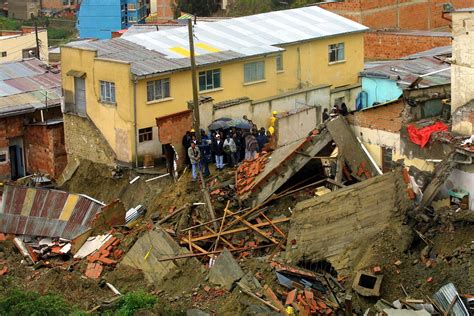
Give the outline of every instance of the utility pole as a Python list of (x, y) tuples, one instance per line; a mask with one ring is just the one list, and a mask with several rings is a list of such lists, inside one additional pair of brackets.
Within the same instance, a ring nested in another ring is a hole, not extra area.
[(193, 31), (192, 19), (188, 19), (189, 46), (190, 52), (191, 68), (192, 78), (193, 100), (193, 127), (196, 133), (197, 140), (201, 142), (200, 124), (199, 103), (198, 96), (197, 77), (195, 57)]
[(36, 56), (40, 61), (40, 43), (39, 39), (38, 34), (37, 19), (35, 19), (34, 25), (35, 29), (36, 43)]

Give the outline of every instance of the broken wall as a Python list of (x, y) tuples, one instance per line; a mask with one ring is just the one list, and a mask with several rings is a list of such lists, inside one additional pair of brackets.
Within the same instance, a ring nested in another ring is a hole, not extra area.
[(368, 249), (376, 236), (392, 223), (401, 223), (402, 215), (407, 211), (411, 204), (407, 191), (407, 185), (404, 181), (401, 170), (397, 169), (396, 171), (384, 174), (342, 189), (298, 203), (294, 209), (288, 239), (286, 256), (295, 264), (302, 260), (313, 261), (326, 260), (330, 262), (335, 269), (339, 271), (353, 268), (357, 263), (357, 259)]

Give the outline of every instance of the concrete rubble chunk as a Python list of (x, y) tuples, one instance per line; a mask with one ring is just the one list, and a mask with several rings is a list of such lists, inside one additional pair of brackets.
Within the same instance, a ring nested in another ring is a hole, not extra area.
[(352, 287), (356, 292), (363, 296), (380, 296), (380, 291), (383, 275), (375, 275), (368, 272), (358, 271), (354, 280)]
[(217, 258), (209, 273), (209, 281), (214, 284), (221, 286), (228, 290), (231, 290), (235, 282), (241, 279), (244, 275), (244, 273), (237, 262), (233, 257), (231, 253), (226, 249), (224, 250)]

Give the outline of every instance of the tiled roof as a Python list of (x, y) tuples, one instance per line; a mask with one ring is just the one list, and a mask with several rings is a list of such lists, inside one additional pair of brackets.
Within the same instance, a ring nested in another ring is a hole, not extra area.
[(59, 70), (50, 70), (47, 65), (36, 59), (24, 59), (26, 60), (12, 62), (0, 63), (0, 117), (15, 115), (19, 113), (30, 112), (50, 106), (59, 106), (61, 102), (61, 80)]

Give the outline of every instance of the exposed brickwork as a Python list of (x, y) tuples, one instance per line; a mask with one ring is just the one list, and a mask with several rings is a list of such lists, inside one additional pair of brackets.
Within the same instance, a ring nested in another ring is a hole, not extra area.
[(451, 45), (452, 41), (450, 34), (437, 32), (430, 35), (430, 32), (395, 32), (371, 31), (366, 33), (364, 38), (365, 42), (365, 59), (396, 59), (437, 47), (446, 46)]
[(183, 164), (186, 154), (182, 145), (182, 137), (191, 129), (193, 124), (192, 115), (192, 111), (185, 111), (176, 114), (158, 118), (157, 117), (156, 122), (158, 127), (159, 139), (162, 144), (172, 144), (178, 152), (180, 158), (178, 163), (179, 167)]
[(29, 126), (26, 128), (25, 139), (27, 158), (27, 169), (28, 173), (37, 173), (35, 172), (48, 173), (52, 178), (57, 178), (64, 169), (67, 163), (67, 158), (64, 141), (64, 133), (63, 124), (57, 124), (48, 126), (41, 125)]
[(402, 113), (405, 107), (404, 102), (400, 100), (385, 106), (381, 106), (370, 109), (364, 111), (356, 112), (346, 117), (350, 125), (368, 128), (376, 130), (381, 130), (389, 132), (398, 133), (400, 132), (402, 125)]
[[(335, 2), (318, 4), (323, 8), (375, 29), (380, 28), (396, 28), (416, 30), (429, 30), (447, 26), (451, 23), (442, 17), (443, 4), (447, 1), (439, 0), (425, 0), (421, 1), (415, 0), (348, 0), (341, 2)], [(474, 0), (451, 0), (450, 3), (457, 9), (470, 7), (474, 7)]]
[[(64, 133), (62, 124), (58, 124), (49, 126), (35, 125), (24, 125), (29, 119), (24, 116), (17, 116), (0, 119), (0, 150), (8, 152), (11, 138), (22, 137), (24, 147), (26, 168), (27, 173), (34, 173), (39, 172), (48, 174), (53, 178), (58, 177), (67, 163), (67, 159), (64, 144)], [(10, 160), (9, 162), (0, 164), (0, 178), (10, 178), (11, 174)]]

